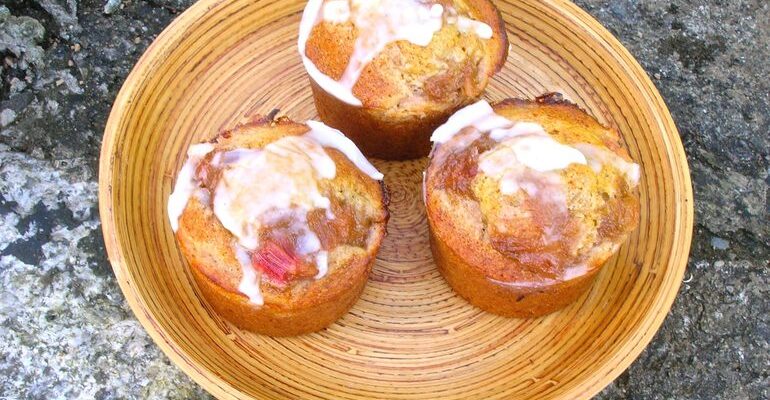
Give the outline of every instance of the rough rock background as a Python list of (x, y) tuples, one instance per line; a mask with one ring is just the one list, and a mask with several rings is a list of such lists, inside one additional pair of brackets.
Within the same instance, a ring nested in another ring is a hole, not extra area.
[[(1, 0), (0, 5), (0, 398), (61, 398), (204, 398), (208, 396), (164, 357), (131, 314), (114, 279), (104, 251), (97, 210), (97, 163), (102, 132), (112, 101), (135, 61), (161, 30), (193, 1), (189, 0)], [(631, 50), (657, 84), (677, 121), (690, 161), (696, 196), (696, 229), (686, 282), (662, 329), (642, 356), (597, 398), (608, 399), (770, 399), (770, 278), (770, 199), (770, 3), (766, 0), (577, 0), (578, 4), (599, 19)]]

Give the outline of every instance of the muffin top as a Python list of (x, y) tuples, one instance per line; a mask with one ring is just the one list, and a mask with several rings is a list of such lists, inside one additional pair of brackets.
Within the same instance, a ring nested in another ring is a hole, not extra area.
[(556, 95), (547, 95), (534, 101), (506, 100), (492, 107), (484, 100), (460, 110), (432, 136), (435, 146), (426, 176), (426, 202), (437, 234), (455, 250), (466, 249), (463, 254), (470, 263), (481, 267), (491, 280), (516, 286), (534, 286), (573, 279), (601, 266), (616, 250), (638, 223), (639, 207), (637, 188), (640, 177), (640, 167), (631, 161), (616, 132), (603, 126), (576, 106), (563, 101)]
[(395, 117), (401, 112), (427, 112), (465, 105), (472, 99), (478, 98), (486, 86), (490, 77), (502, 67), (508, 51), (507, 38), (499, 11), (487, 0), (311, 0), (306, 7), (300, 28), (299, 47), (306, 69), (313, 80), (325, 90), (346, 103), (381, 110)]
[(260, 118), (223, 133), (210, 142), (190, 146), (188, 159), (180, 173), (168, 204), (168, 212), (171, 224), (189, 261), (211, 279), (227, 290), (244, 294), (255, 304), (260, 305), (267, 299), (274, 302), (281, 298), (291, 301), (317, 285), (331, 275), (344, 276), (347, 272), (342, 267), (360, 260), (363, 264), (379, 244), (387, 215), (380, 181), (383, 177), (340, 132), (314, 121), (299, 124), (286, 119)]

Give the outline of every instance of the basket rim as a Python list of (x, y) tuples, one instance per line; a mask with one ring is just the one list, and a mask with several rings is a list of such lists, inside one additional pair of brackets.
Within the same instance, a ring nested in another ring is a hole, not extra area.
[[(140, 58), (124, 82), (113, 104), (104, 131), (99, 162), (99, 207), (101, 226), (108, 258), (124, 296), (135, 316), (167, 357), (188, 376), (217, 398), (235, 399), (246, 396), (241, 390), (212, 371), (200, 369), (169, 337), (165, 328), (157, 323), (129, 278), (124, 248), (116, 234), (117, 220), (113, 212), (112, 177), (117, 141), (120, 135), (119, 126), (129, 116), (125, 112), (133, 97), (142, 86), (142, 78), (151, 73), (155, 64), (162, 63), (185, 36), (187, 29), (206, 16), (210, 10), (229, 1), (225, 0), (199, 0), (170, 23), (156, 38)], [(662, 135), (676, 186), (681, 192), (676, 195), (679, 201), (673, 217), (681, 229), (675, 230), (672, 240), (673, 253), (689, 255), (694, 225), (694, 201), (689, 166), (680, 136), (669, 110), (655, 85), (639, 63), (620, 41), (587, 12), (568, 0), (542, 0), (542, 4), (558, 12), (561, 19), (588, 33), (595, 39), (593, 43), (612, 54), (614, 60), (636, 83), (636, 89), (645, 96), (641, 101), (649, 105), (657, 121), (657, 126)], [(678, 264), (668, 264), (667, 274), (673, 274), (673, 284), (669, 291), (661, 291), (653, 305), (627, 337), (636, 339), (626, 352), (616, 354), (612, 363), (608, 362), (603, 375), (591, 381), (586, 380), (576, 385), (572, 395), (590, 399), (612, 382), (634, 362), (651, 341), (662, 325), (678, 294), (685, 273), (688, 256), (683, 256)]]

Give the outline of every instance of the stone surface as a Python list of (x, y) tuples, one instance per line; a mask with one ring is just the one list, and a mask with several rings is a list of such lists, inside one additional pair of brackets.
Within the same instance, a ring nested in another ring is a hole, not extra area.
[[(101, 136), (110, 105), (132, 65), (160, 31), (192, 2), (188, 0), (4, 0), (0, 6), (0, 279), (0, 398), (204, 398), (208, 396), (165, 358), (130, 313), (106, 259), (98, 221), (96, 173)], [(674, 115), (689, 157), (696, 196), (696, 228), (686, 281), (670, 314), (656, 338), (633, 366), (599, 395), (599, 399), (767, 399), (770, 386), (770, 284), (767, 271), (770, 260), (770, 153), (770, 65), (770, 4), (765, 0), (722, 1), (718, 0), (578, 0), (578, 4), (600, 20), (629, 48), (654, 80)]]

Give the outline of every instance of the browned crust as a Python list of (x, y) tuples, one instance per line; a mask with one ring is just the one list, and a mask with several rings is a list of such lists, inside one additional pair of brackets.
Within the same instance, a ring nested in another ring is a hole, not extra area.
[[(341, 130), (357, 144), (365, 155), (386, 160), (407, 160), (427, 156), (431, 149), (430, 138), (433, 131), (459, 109), (477, 99), (469, 97), (456, 106), (444, 107), (431, 106), (414, 112), (405, 111), (396, 115), (378, 106), (378, 99), (392, 95), (394, 88), (387, 78), (378, 73), (376, 66), (380, 60), (376, 59), (366, 67), (353, 92), (362, 100), (364, 107), (352, 106), (327, 93), (310, 78), (315, 103), (320, 119), (328, 125)], [(340, 78), (352, 53), (352, 38), (337, 39), (329, 29), (314, 29), (306, 49), (307, 54), (320, 70), (335, 79)], [(494, 34), (491, 47), (492, 56), (486, 69), (487, 80), (504, 66), (508, 52), (508, 40), (504, 22), (498, 8), (490, 0), (473, 0), (465, 3), (471, 8), (473, 17), (485, 22), (493, 28)]]
[(499, 39), (494, 41), (497, 57), (493, 58), (492, 71), (491, 75), (500, 71), (504, 65), (507, 59), (509, 50), (509, 42), (504, 20), (499, 9), (494, 4), (491, 0), (478, 0), (470, 2), (471, 7), (479, 13), (475, 17), (492, 27), (494, 34), (493, 36)]
[(293, 336), (318, 331), (332, 324), (342, 316), (355, 304), (364, 288), (375, 261), (375, 257), (371, 257), (367, 260), (361, 260), (360, 266), (352, 266), (354, 270), (359, 271), (342, 290), (335, 291), (335, 295), (327, 298), (323, 301), (308, 302), (306, 307), (283, 307), (279, 304), (267, 303), (261, 307), (256, 307), (247, 300), (243, 295), (225, 289), (203, 273), (199, 265), (192, 264), (191, 269), (196, 284), (206, 300), (217, 313), (238, 327), (257, 333), (272, 336)]
[(590, 288), (599, 270), (598, 268), (585, 275), (569, 281), (535, 287), (509, 287), (494, 282), (476, 265), (470, 263), (461, 255), (456, 252), (443, 240), (436, 237), (432, 221), (429, 218), (431, 235), (431, 248), (435, 262), (440, 272), (456, 293), (478, 308), (491, 313), (508, 317), (529, 318), (545, 315), (561, 309), (574, 301)]
[[(503, 108), (507, 106), (522, 107), (527, 107), (540, 105), (557, 106), (563, 106), (564, 110), (571, 108), (577, 110), (582, 117), (587, 112), (576, 104), (564, 98), (564, 94), (557, 92), (548, 92), (538, 96), (533, 100), (518, 98), (510, 98), (504, 99), (496, 103), (495, 106), (499, 108)], [(592, 117), (591, 120), (596, 121)]]
[(600, 140), (603, 145), (626, 159), (631, 159), (623, 146), (619, 135), (616, 131), (601, 123), (584, 109), (572, 102), (564, 98), (563, 94), (556, 92), (549, 92), (532, 99), (508, 98), (495, 103), (494, 108), (498, 110), (510, 111), (514, 110), (520, 114), (528, 114), (535, 118), (568, 121), (574, 125), (582, 126), (586, 129), (601, 131)]
[[(385, 233), (388, 214), (386, 206), (388, 198), (383, 184), (372, 179), (362, 172), (339, 151), (327, 148), (329, 154), (337, 165), (337, 176), (343, 178), (359, 195), (379, 208), (380, 214), (374, 219), (365, 254), (353, 255), (345, 259), (345, 265), (338, 268), (322, 279), (293, 287), (287, 291), (265, 284), (261, 286), (266, 305), (259, 307), (250, 303), (247, 297), (236, 290), (242, 274), (240, 265), (232, 253), (232, 236), (219, 222), (209, 209), (201, 205), (193, 196), (181, 217), (177, 236), (182, 252), (188, 261), (195, 280), (204, 297), (218, 313), (237, 326), (258, 333), (274, 336), (288, 336), (311, 332), (327, 326), (344, 314), (355, 302), (366, 283)], [(306, 125), (296, 123), (285, 117), (277, 118), (271, 115), (265, 116), (256, 116), (230, 130), (224, 131), (212, 141), (221, 149), (237, 147), (258, 148), (283, 136), (304, 134), (308, 129)], [(201, 254), (201, 246), (207, 247)]]
[[(464, 236), (464, 221), (460, 221), (450, 212), (446, 212), (432, 192), (436, 191), (434, 179), (436, 167), (432, 160), (427, 169), (426, 198), (426, 209), (431, 235), (431, 245), (435, 260), (442, 274), (456, 292), (473, 304), (489, 312), (510, 317), (534, 317), (551, 313), (571, 303), (588, 289), (605, 261), (612, 255), (608, 252), (597, 253), (588, 266), (585, 274), (568, 281), (549, 283), (531, 271), (532, 266), (519, 263), (516, 259), (509, 258), (472, 238)], [(629, 159), (617, 133), (606, 128), (577, 106), (565, 100), (558, 94), (547, 94), (534, 100), (506, 99), (492, 106), (496, 111), (510, 118), (541, 122), (547, 120), (565, 121), (579, 126), (583, 129), (596, 133), (598, 144), (603, 144), (619, 155)], [(493, 280), (509, 282), (524, 281), (536, 283), (528, 287), (514, 287), (493, 282)], [(636, 226), (637, 221), (627, 221), (625, 228)]]

